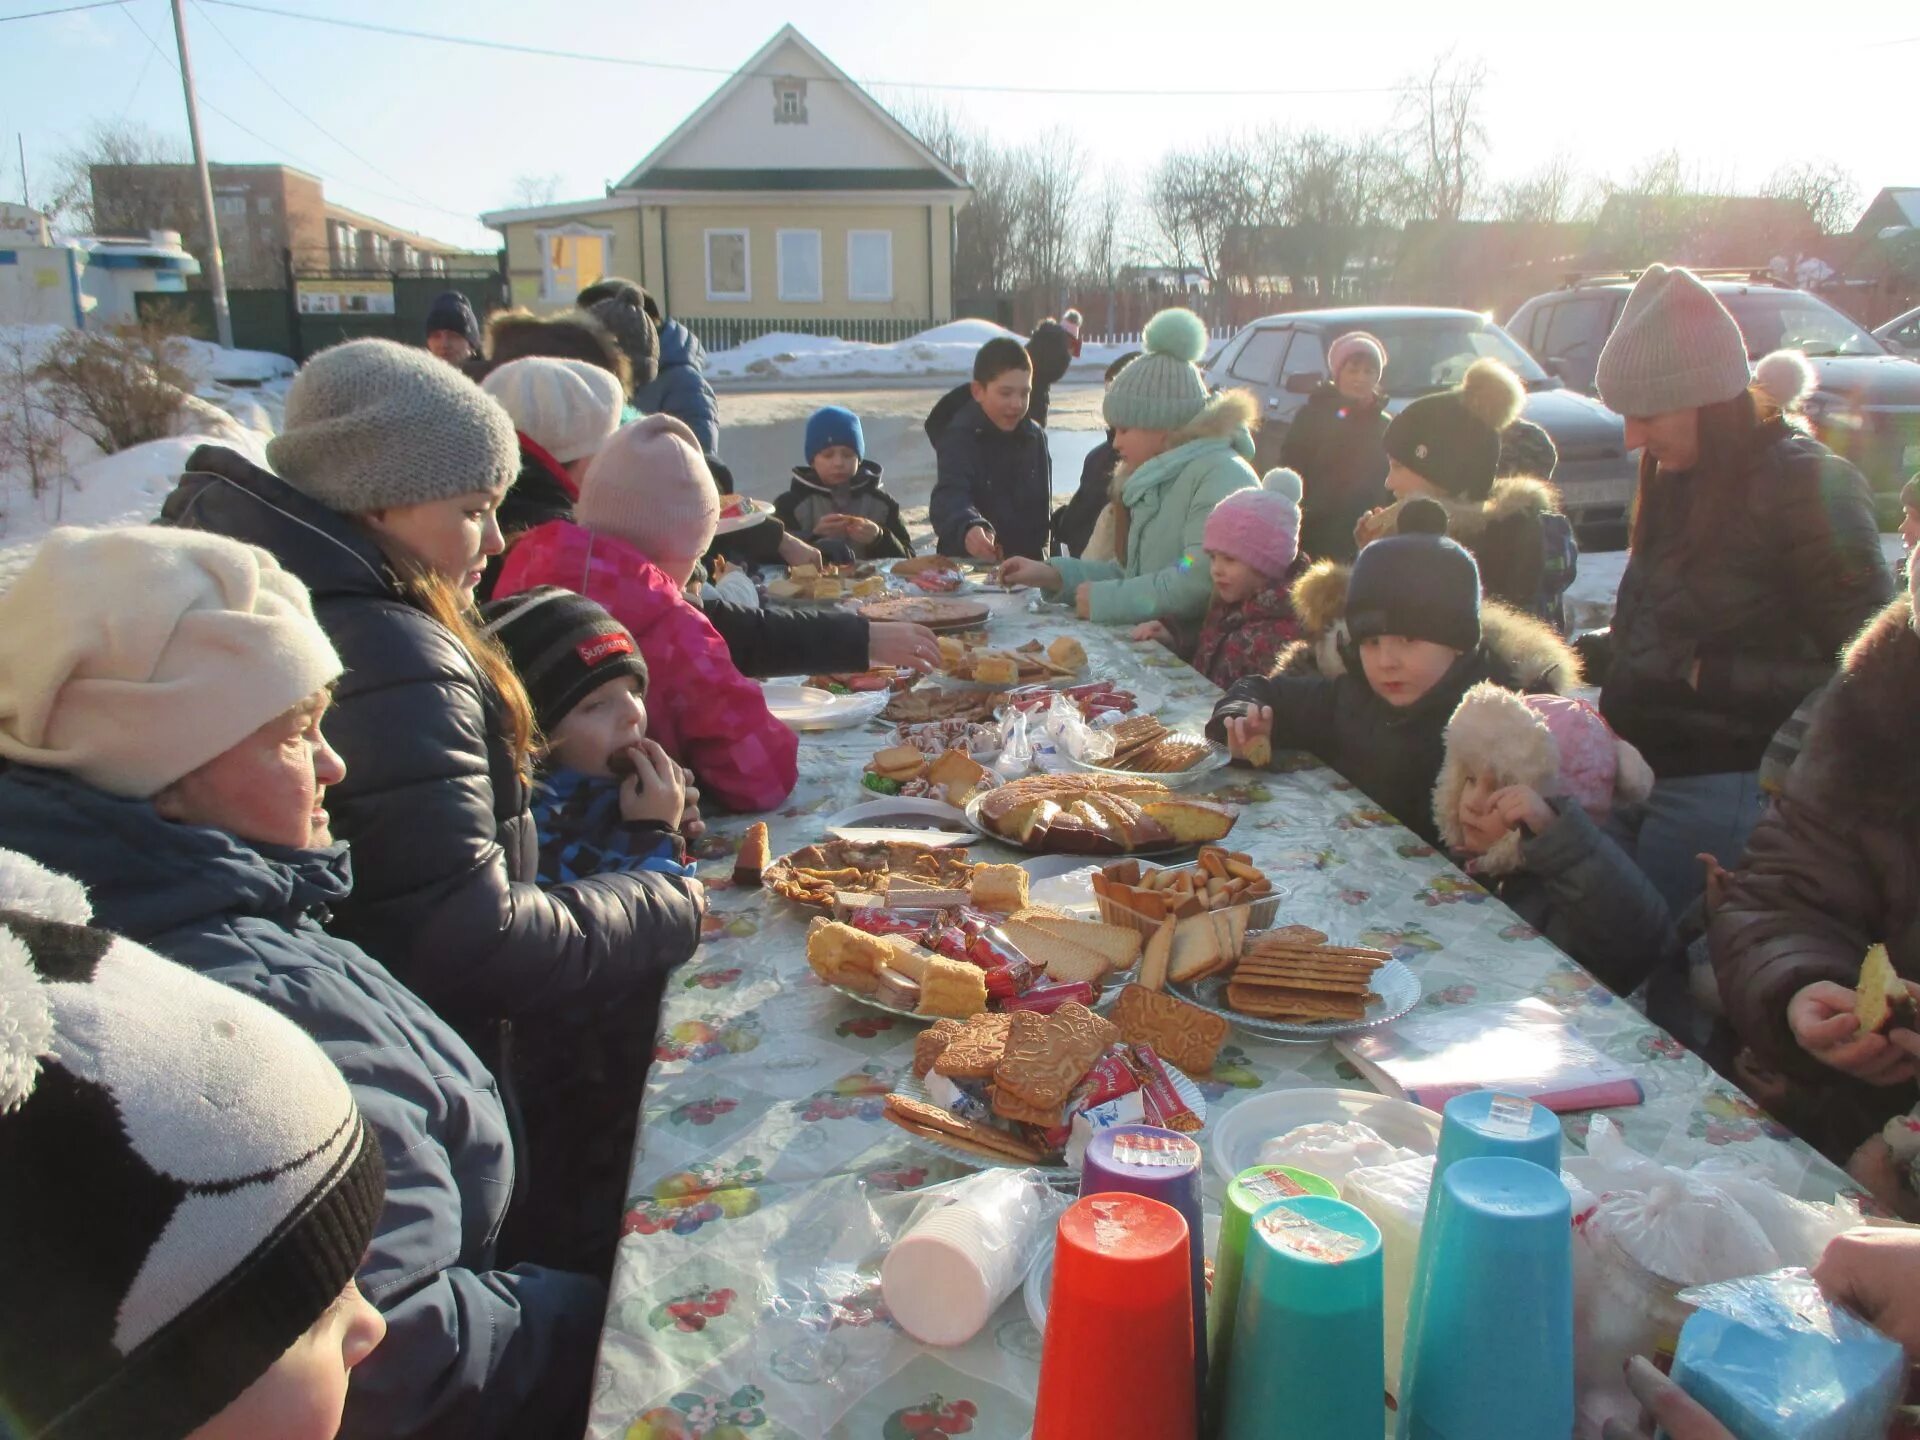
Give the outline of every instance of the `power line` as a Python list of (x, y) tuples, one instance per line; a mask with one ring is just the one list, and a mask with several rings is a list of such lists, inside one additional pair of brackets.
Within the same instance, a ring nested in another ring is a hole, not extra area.
[(9, 21), (33, 19), (104, 8), (124, 7), (128, 0), (90, 0), (90, 3), (82, 3), (30, 12), (25, 12), (0, 16), (0, 24)]
[[(243, 0), (199, 0), (205, 4), (335, 27), (473, 48), (589, 63), (696, 74), (779, 78), (775, 71), (743, 71), (725, 67), (643, 59), (607, 54), (570, 51), (515, 42), (490, 40), (291, 11)], [(1192, 98), (1322, 97), (1349, 95), (1397, 94), (1422, 87), (1404, 84), (1362, 87), (1242, 89), (1200, 88), (1193, 89), (1060, 87), (875, 79), (865, 82), (869, 86), (919, 90), (1047, 96), (1129, 98), (1147, 97)]]

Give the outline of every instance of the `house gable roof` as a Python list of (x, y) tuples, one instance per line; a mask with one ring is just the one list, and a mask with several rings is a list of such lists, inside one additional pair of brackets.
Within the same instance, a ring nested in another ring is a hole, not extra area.
[[(617, 183), (616, 190), (967, 190), (971, 187), (952, 167), (922, 143), (789, 23)], [(772, 78), (789, 76), (807, 82), (807, 107), (819, 110), (820, 125), (773, 125)], [(863, 154), (850, 157), (843, 142), (850, 126), (857, 126), (867, 139)], [(770, 140), (785, 153), (770, 153)]]

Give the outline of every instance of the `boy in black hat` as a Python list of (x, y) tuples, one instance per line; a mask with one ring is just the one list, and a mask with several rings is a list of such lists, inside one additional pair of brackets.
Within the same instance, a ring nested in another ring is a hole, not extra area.
[(468, 297), (458, 290), (447, 290), (436, 297), (430, 306), (426, 319), (425, 347), (437, 358), (462, 369), (481, 357), (481, 332), (478, 320)]

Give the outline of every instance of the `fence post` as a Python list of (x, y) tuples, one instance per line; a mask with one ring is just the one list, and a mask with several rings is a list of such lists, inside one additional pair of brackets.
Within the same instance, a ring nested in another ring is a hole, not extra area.
[(305, 357), (300, 308), (297, 291), (298, 286), (291, 247), (283, 247), (282, 256), (286, 285), (285, 294), (286, 298), (290, 357), (297, 364), (302, 363)]

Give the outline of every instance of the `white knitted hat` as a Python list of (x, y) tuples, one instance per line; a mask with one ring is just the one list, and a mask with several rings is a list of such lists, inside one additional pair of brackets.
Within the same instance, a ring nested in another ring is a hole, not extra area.
[(482, 382), (482, 389), (502, 405), (518, 430), (562, 465), (591, 456), (618, 429), (624, 398), (618, 379), (604, 369), (575, 360), (531, 357), (510, 362), (491, 371)]
[(654, 561), (698, 559), (712, 542), (719, 516), (719, 493), (692, 431), (683, 422), (667, 414), (655, 414), (625, 425), (599, 449), (583, 477), (575, 512), (577, 521), (587, 529), (628, 542)]
[(50, 533), (0, 601), (0, 754), (20, 763), (68, 771), (110, 793), (144, 799), (205, 764), (339, 676), (343, 665), (312, 613), (308, 590), (263, 550), (207, 532), (158, 527), (96, 530), (65, 526)]
[(1746, 342), (1734, 318), (1704, 284), (1687, 269), (1654, 264), (1641, 275), (1600, 355), (1595, 380), (1603, 401), (1619, 415), (1639, 418), (1729, 401), (1749, 386), (1751, 378)]

